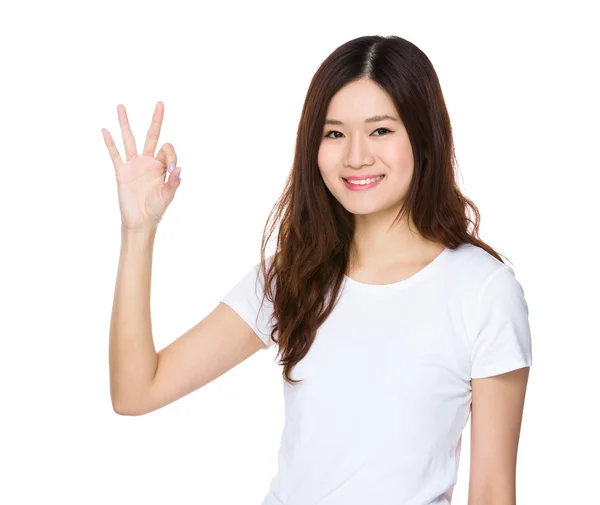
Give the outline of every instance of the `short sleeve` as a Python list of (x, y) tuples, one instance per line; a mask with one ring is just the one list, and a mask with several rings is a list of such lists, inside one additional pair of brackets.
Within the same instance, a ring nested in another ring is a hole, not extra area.
[(264, 289), (264, 275), (259, 277), (260, 263), (258, 263), (232, 288), (226, 294), (220, 301), (228, 305), (248, 324), (265, 345), (264, 350), (268, 349), (275, 344), (271, 338), (271, 332), (272, 328), (271, 319), (273, 311), (273, 303), (266, 297), (261, 309), (261, 305)]
[(471, 378), (482, 378), (501, 374), (532, 365), (532, 345), (529, 321), (529, 311), (522, 287), (514, 275), (514, 271), (510, 266), (503, 264), (489, 276), (482, 286), (478, 300), (476, 315), (477, 321), (471, 356)]

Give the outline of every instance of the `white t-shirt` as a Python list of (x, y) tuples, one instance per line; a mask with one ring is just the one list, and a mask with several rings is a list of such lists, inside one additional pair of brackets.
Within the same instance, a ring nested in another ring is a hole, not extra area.
[[(457, 477), (463, 429), (470, 415), (471, 397), (471, 379), (496, 375), (532, 365), (532, 348), (527, 305), (522, 287), (515, 277), (513, 269), (478, 247), (466, 243), (454, 250), (446, 249), (427, 266), (408, 279), (385, 285), (364, 284), (345, 276), (341, 298), (336, 307), (320, 328), (308, 353), (292, 370), (290, 377), (304, 381), (292, 386), (282, 379), (285, 405), (285, 420), (278, 457), (278, 471), (271, 481), (269, 492), (261, 505), (433, 505), (450, 504)], [(267, 299), (259, 313), (265, 279), (257, 276), (261, 264), (256, 264), (221, 301), (232, 307), (270, 348), (274, 344), (270, 339), (271, 302)]]

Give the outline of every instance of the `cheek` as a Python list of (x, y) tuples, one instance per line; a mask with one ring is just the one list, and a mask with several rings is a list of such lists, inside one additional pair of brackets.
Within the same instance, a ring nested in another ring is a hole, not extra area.
[(331, 152), (326, 149), (320, 148), (318, 152), (317, 163), (323, 177), (329, 177), (334, 170), (336, 166), (335, 159)]
[(327, 154), (327, 150), (321, 145), (321, 146), (318, 151), (318, 163), (319, 167), (325, 167), (329, 164), (327, 162), (328, 158)]
[(412, 149), (409, 143), (403, 143), (396, 144), (389, 144), (380, 155), (387, 161), (387, 164), (401, 170), (411, 170), (414, 162), (413, 160)]

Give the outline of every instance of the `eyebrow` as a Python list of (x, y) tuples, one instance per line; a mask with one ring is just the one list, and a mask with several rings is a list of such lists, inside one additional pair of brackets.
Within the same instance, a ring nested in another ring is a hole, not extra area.
[[(398, 118), (385, 114), (383, 115), (378, 115), (365, 119), (365, 123), (370, 123), (382, 121), (388, 119), (395, 121), (399, 121)], [(338, 120), (334, 119), (326, 119), (325, 124), (325, 125), (329, 124), (334, 125), (343, 125), (344, 123)]]

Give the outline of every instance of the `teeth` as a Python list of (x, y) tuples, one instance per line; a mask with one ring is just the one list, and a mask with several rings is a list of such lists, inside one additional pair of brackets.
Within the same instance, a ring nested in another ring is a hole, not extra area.
[(355, 181), (347, 180), (349, 183), (357, 185), (363, 185), (368, 184), (381, 179), (382, 177), (383, 179), (383, 175), (380, 176), (375, 178), (371, 178), (359, 181)]

